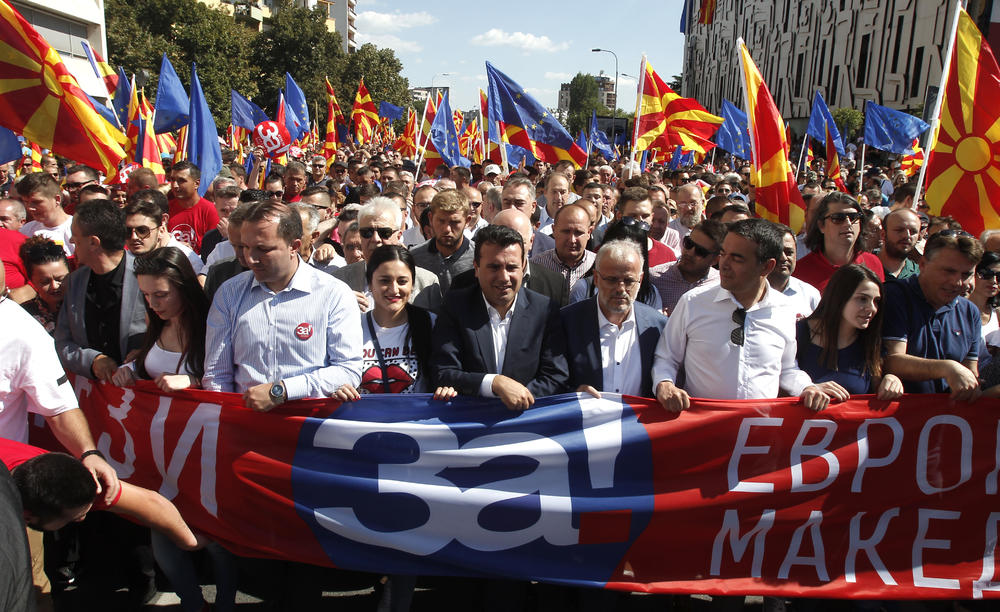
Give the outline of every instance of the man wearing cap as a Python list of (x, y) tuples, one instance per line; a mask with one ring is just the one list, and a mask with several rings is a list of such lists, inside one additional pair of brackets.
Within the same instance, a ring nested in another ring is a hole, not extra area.
[(499, 177), (501, 173), (501, 170), (499, 166), (495, 164), (489, 164), (484, 169), (484, 176), (483, 181), (487, 182), (494, 185), (499, 186)]

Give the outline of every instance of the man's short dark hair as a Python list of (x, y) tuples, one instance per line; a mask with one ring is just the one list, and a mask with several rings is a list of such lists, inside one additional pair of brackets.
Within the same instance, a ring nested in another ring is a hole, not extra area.
[(94, 236), (99, 239), (102, 249), (108, 252), (122, 251), (127, 237), (125, 226), (125, 213), (117, 204), (106, 199), (95, 199), (80, 204), (75, 210), (73, 219), (80, 229), (80, 233), (85, 236)]
[(237, 162), (235, 162), (228, 165), (230, 171), (233, 176), (234, 180), (242, 179), (244, 182), (248, 176), (246, 170), (243, 165)]
[(153, 204), (160, 211), (154, 215), (149, 215), (146, 213), (140, 213), (149, 216), (158, 220), (164, 215), (169, 212), (169, 204), (166, 195), (156, 189), (143, 189), (132, 195), (128, 200), (128, 204), (125, 209), (126, 211), (126, 216), (132, 214), (138, 214), (136, 213), (128, 212), (128, 207), (135, 203), (144, 202)]
[(66, 454), (53, 452), (35, 456), (15, 468), (12, 475), (21, 497), (22, 507), (43, 522), (60, 519), (68, 512), (93, 503), (97, 492), (97, 486), (89, 470), (78, 460)]
[(457, 173), (463, 177), (466, 182), (469, 182), (471, 179), (471, 172), (468, 168), (461, 166), (456, 166), (451, 169), (451, 171)]
[(123, 210), (126, 217), (134, 215), (141, 215), (154, 220), (158, 227), (163, 221), (163, 213), (161, 207), (155, 202), (149, 199), (132, 198)]
[(23, 197), (27, 197), (34, 193), (39, 192), (44, 196), (48, 198), (56, 198), (60, 196), (62, 192), (59, 184), (50, 174), (43, 172), (34, 172), (24, 175), (16, 184), (17, 193)]
[(238, 186), (234, 185), (229, 185), (215, 191), (215, 197), (232, 198), (238, 198), (241, 192), (241, 190)]
[(515, 244), (520, 245), (522, 253), (522, 257), (526, 256), (523, 239), (519, 232), (505, 226), (489, 225), (477, 230), (476, 237), (474, 255), (474, 260), (477, 264), (480, 260), (481, 249), (483, 244), (491, 244), (503, 249)]
[(134, 184), (132, 185), (139, 184), (149, 188), (154, 188), (159, 184), (155, 174), (151, 169), (142, 167), (144, 168), (137, 168), (129, 174), (128, 182)]
[(626, 204), (635, 201), (640, 202), (649, 199), (648, 188), (636, 186), (627, 188), (622, 193), (616, 205), (616, 209), (619, 211), (624, 211)]
[(983, 255), (983, 246), (976, 238), (960, 230), (946, 229), (931, 235), (925, 243), (923, 256), (927, 261), (931, 260), (937, 251), (947, 248), (954, 249), (974, 264), (978, 264)]
[(105, 197), (109, 196), (109, 192), (108, 188), (103, 185), (92, 183), (81, 188), (79, 194), (99, 194)]
[(301, 162), (293, 160), (288, 162), (285, 169), (286, 176), (290, 172), (304, 175), (308, 175), (308, 170), (305, 164)]
[(720, 249), (727, 232), (727, 226), (718, 220), (712, 219), (706, 219), (692, 228), (692, 231), (700, 231), (710, 238)]
[(375, 197), (381, 194), (378, 187), (372, 184), (366, 184), (361, 186), (358, 190), (358, 197)]
[(728, 233), (733, 233), (756, 244), (757, 263), (763, 263), (770, 259), (778, 260), (782, 254), (783, 232), (779, 226), (769, 221), (759, 218), (750, 218), (731, 223), (728, 229)]
[(83, 164), (77, 164), (66, 169), (66, 176), (80, 172), (84, 173), (89, 181), (95, 181), (99, 180), (99, 175), (96, 170)]
[(270, 219), (278, 221), (277, 234), (286, 244), (290, 244), (294, 241), (301, 239), (303, 232), (301, 217), (297, 210), (283, 203), (276, 203), (269, 200), (263, 200), (252, 204), (247, 212), (244, 222), (253, 223)]
[(185, 160), (186, 161), (180, 161), (173, 165), (171, 171), (180, 171), (187, 170), (191, 178), (195, 180), (200, 180), (201, 176), (201, 172), (199, 167), (193, 163)]
[(893, 196), (892, 197), (894, 202), (902, 204), (904, 202), (909, 198), (915, 197), (916, 191), (916, 186), (910, 183), (906, 183), (894, 188)]

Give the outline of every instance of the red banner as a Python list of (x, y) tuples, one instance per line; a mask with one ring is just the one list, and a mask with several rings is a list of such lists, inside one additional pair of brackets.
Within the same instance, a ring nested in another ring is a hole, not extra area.
[(258, 414), (240, 408), (238, 395), (195, 392), (164, 396), (147, 384), (129, 391), (77, 380), (78, 393), (98, 443), (123, 478), (171, 497), (191, 524), (238, 553), (389, 572), (431, 574), (489, 574), (636, 591), (883, 599), (996, 598), (1000, 583), (994, 568), (1000, 509), (997, 499), (1000, 468), (1000, 403), (990, 400), (971, 405), (950, 403), (944, 396), (908, 396), (889, 404), (861, 396), (814, 415), (793, 399), (766, 401), (697, 401), (681, 415), (666, 414), (654, 401), (608, 395), (603, 400), (567, 395), (540, 399), (536, 408), (516, 417), (492, 401), (465, 399), (445, 404), (422, 396), (372, 396), (344, 406), (320, 400), (294, 402), (273, 413)]

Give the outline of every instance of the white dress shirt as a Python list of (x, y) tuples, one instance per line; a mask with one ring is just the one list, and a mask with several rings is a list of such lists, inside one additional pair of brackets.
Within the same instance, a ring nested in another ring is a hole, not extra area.
[(672, 229), (677, 232), (678, 236), (678, 240), (680, 241), (691, 233), (692, 229), (688, 227), (682, 223), (680, 218), (678, 217), (668, 222), (668, 229)]
[(242, 392), (258, 384), (284, 381), (288, 399), (329, 396), (344, 383), (359, 386), (362, 362), (362, 330), (359, 324), (360, 311), (354, 294), (345, 283), (308, 265), (300, 257), (296, 271), (287, 287), (276, 293), (254, 278), (252, 271), (246, 271), (223, 284), (215, 295), (207, 322), (205, 370), (202, 385), (207, 390)]
[(492, 390), (492, 382), (503, 368), (509, 331), (513, 313), (516, 305), (517, 295), (505, 316), (501, 317), (496, 309), (483, 297), (488, 315), (492, 337), (494, 354), (498, 372), (485, 374), (480, 386), (480, 395), (486, 397), (496, 397)]
[(796, 316), (788, 298), (768, 286), (763, 298), (746, 311), (743, 347), (731, 342), (731, 333), (739, 325), (733, 321), (733, 312), (741, 306), (729, 291), (718, 285), (692, 290), (682, 296), (669, 319), (656, 349), (653, 368), (654, 386), (665, 380), (675, 382), (682, 367), (685, 373), (684, 389), (692, 397), (720, 399), (765, 399), (778, 397), (779, 388), (797, 397), (812, 381), (798, 366), (796, 360)]
[(818, 305), (821, 297), (820, 292), (813, 286), (795, 277), (789, 277), (788, 282), (782, 293), (790, 298), (796, 315), (796, 319), (809, 317)]
[(628, 316), (620, 327), (608, 320), (598, 305), (599, 336), (603, 375), (603, 391), (637, 396), (641, 395), (641, 356), (638, 342), (634, 308), (631, 309)]

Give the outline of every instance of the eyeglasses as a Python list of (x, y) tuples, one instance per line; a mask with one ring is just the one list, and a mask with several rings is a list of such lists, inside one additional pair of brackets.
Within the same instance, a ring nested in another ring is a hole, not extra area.
[(973, 237), (971, 234), (963, 230), (948, 229), (940, 230), (934, 234), (935, 236), (948, 237), (952, 236), (957, 237)]
[(148, 237), (156, 228), (151, 228), (147, 226), (143, 225), (132, 227), (126, 227), (127, 233), (130, 238), (134, 233), (139, 239), (144, 239)]
[(984, 280), (991, 280), (1000, 277), (1000, 271), (996, 271), (988, 269), (976, 272), (978, 277)]
[(838, 225), (843, 223), (849, 220), (852, 225), (861, 219), (861, 214), (857, 212), (838, 212), (826, 215), (825, 219), (827, 219)]
[(269, 197), (278, 198), (282, 198), (284, 194), (284, 190), (278, 190), (276, 191), (269, 191), (265, 192), (267, 193)]
[(743, 346), (745, 339), (745, 322), (747, 313), (745, 309), (741, 307), (735, 310), (732, 315), (732, 321), (740, 326), (732, 330), (730, 337), (732, 343), (737, 346)]
[(605, 276), (595, 271), (595, 274), (604, 282), (613, 287), (617, 287), (621, 283), (627, 291), (631, 289), (641, 281), (630, 277), (621, 278), (613, 276)]
[(359, 230), (360, 236), (364, 239), (371, 239), (377, 231), (379, 237), (383, 240), (387, 240), (394, 234), (396, 230), (386, 227), (366, 227)]
[(688, 236), (683, 237), (683, 249), (693, 250), (697, 256), (703, 258), (716, 255), (720, 252), (717, 250), (710, 250), (698, 244)]
[(647, 232), (650, 230), (650, 225), (644, 221), (642, 221), (630, 216), (626, 216), (621, 219), (622, 224), (629, 227), (636, 227), (642, 231)]

